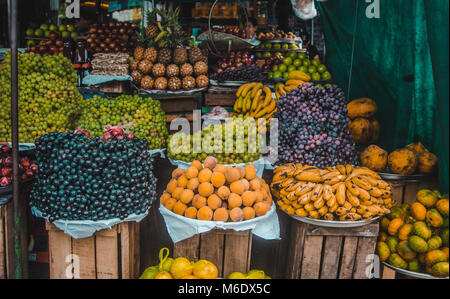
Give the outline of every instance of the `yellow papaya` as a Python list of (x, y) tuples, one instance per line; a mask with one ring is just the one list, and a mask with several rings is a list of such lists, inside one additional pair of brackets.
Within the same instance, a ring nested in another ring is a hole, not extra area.
[(422, 203), (425, 207), (430, 208), (434, 207), (438, 200), (437, 194), (432, 191), (427, 189), (422, 189), (416, 194), (416, 198), (418, 202)]
[(415, 235), (411, 236), (410, 236), (408, 240), (408, 244), (411, 249), (418, 253), (424, 253), (428, 251), (428, 245), (426, 241), (420, 237)]
[(449, 260), (448, 259), (444, 252), (440, 250), (432, 250), (428, 252), (427, 251), (425, 258), (425, 264), (430, 267), (437, 263), (441, 262), (445, 262)]
[(398, 232), (398, 238), (403, 241), (409, 240), (408, 239), (410, 234), (413, 230), (413, 225), (408, 223), (403, 225), (402, 226)]
[(395, 267), (403, 269), (407, 269), (408, 265), (407, 263), (399, 254), (395, 253), (393, 255), (392, 253), (388, 260), (389, 264), (393, 265)]
[(425, 240), (427, 240), (432, 236), (432, 232), (425, 222), (421, 221), (418, 221), (413, 224), (413, 233), (418, 236), (424, 239)]
[(404, 260), (409, 261), (414, 260), (412, 259), (416, 258), (417, 253), (410, 248), (408, 244), (408, 241), (401, 241), (397, 246), (397, 252)]
[(414, 219), (421, 221), (425, 220), (427, 211), (424, 205), (423, 205), (419, 202), (414, 202), (411, 206), (411, 213)]
[(439, 200), (438, 200), (436, 204), (436, 207), (437, 209), (443, 216), (448, 217), (449, 215), (449, 199), (447, 198), (443, 198)]
[(409, 260), (408, 266), (408, 270), (414, 272), (421, 272), (421, 266), (419, 260), (416, 258), (414, 259), (410, 261)]
[(449, 275), (449, 263), (447, 262), (441, 262), (434, 264), (432, 267), (432, 274), (437, 277), (442, 277), (442, 278), (450, 276)]
[(386, 261), (389, 257), (391, 253), (389, 248), (387, 244), (384, 242), (381, 241), (377, 243), (377, 252), (379, 256), (381, 261)]
[(442, 217), (437, 209), (431, 209), (427, 211), (426, 216), (426, 221), (430, 226), (435, 227), (437, 228), (442, 226), (444, 222), (443, 218)]
[(429, 250), (434, 250), (439, 249), (442, 245), (442, 240), (440, 236), (436, 235), (434, 236), (432, 236), (427, 242)]
[(397, 235), (400, 228), (404, 223), (404, 222), (402, 219), (398, 218), (394, 219), (389, 223), (388, 229), (388, 233), (392, 236), (396, 236)]

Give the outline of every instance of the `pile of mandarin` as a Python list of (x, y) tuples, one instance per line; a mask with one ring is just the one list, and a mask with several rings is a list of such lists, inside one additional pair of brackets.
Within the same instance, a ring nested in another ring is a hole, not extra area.
[(269, 185), (262, 179), (257, 177), (254, 164), (243, 167), (235, 167), (218, 164), (214, 157), (207, 157), (204, 162), (204, 168), (201, 162), (196, 160), (191, 163), (189, 168), (185, 170), (178, 168), (172, 172), (172, 177), (164, 193), (161, 197), (161, 203), (169, 210), (177, 214), (188, 218), (209, 221), (238, 222), (265, 215), (270, 209), (272, 205), (272, 198)]

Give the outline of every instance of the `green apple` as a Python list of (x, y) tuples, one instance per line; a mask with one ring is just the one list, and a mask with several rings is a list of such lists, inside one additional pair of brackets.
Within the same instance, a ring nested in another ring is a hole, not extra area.
[(273, 72), (273, 78), (282, 78), (283, 76), (282, 72), (278, 71), (274, 71), (276, 72)]
[(26, 36), (33, 36), (34, 34), (34, 30), (30, 28), (29, 27), (26, 31)]
[(49, 37), (50, 33), (49, 29), (48, 31), (47, 29), (44, 33), (45, 38), (46, 37)]
[(280, 43), (274, 43), (273, 46), (274, 49), (280, 49), (281, 47)]
[(316, 72), (317, 72), (317, 68), (314, 66), (312, 65), (308, 67), (308, 72), (312, 74)]
[(54, 32), (58, 31), (58, 27), (56, 25), (52, 24), (50, 25), (49, 26), (49, 31), (53, 31)]
[(325, 65), (321, 64), (317, 67), (318, 72), (320, 73), (324, 73), (327, 69)]
[(66, 39), (70, 37), (70, 32), (66, 31), (62, 31), (61, 33), (61, 37), (64, 39)]
[(330, 80), (331, 78), (331, 74), (327, 71), (322, 74), (322, 79), (325, 80)]
[(321, 76), (318, 72), (314, 72), (316, 73), (313, 73), (311, 77), (313, 81), (317, 81), (321, 80)]
[(307, 59), (306, 58), (303, 62), (303, 65), (307, 67), (309, 67), (311, 65), (311, 61)]
[(283, 73), (287, 71), (287, 65), (282, 63), (281, 65), (280, 63), (278, 70)]
[(289, 57), (293, 60), (295, 60), (297, 58), (297, 54), (294, 52), (290, 52), (288, 53), (288, 57)]
[(42, 24), (40, 27), (40, 28), (42, 31), (46, 31), (49, 30), (49, 26), (46, 24)]
[(315, 59), (313, 60), (312, 61), (312, 65), (317, 66), (319, 66), (321, 63), (319, 59)]
[(294, 65), (289, 65), (288, 68), (288, 72), (290, 72), (296, 70), (296, 66)]
[(34, 35), (38, 37), (42, 37), (44, 35), (44, 31), (40, 29), (36, 29), (38, 30), (35, 30)]
[(305, 60), (306, 58), (306, 53), (304, 52), (299, 52), (298, 54), (298, 58), (302, 60)]
[(283, 65), (284, 63), (287, 67), (288, 66), (292, 64), (292, 58), (288, 57), (287, 57), (283, 59)]
[(66, 26), (65, 25), (61, 25), (58, 27), (58, 31), (62, 32), (66, 30)]
[(293, 61), (293, 65), (298, 68), (298, 67), (302, 66), (302, 61), (300, 59), (296, 59)]

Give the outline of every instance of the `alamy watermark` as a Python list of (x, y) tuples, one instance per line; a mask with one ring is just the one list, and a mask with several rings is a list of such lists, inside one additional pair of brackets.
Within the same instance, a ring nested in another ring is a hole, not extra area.
[(371, 3), (367, 6), (366, 11), (366, 17), (370, 19), (374, 18), (379, 19), (380, 17), (380, 0), (365, 0), (366, 3)]
[(65, 3), (68, 4), (66, 8), (65, 14), (68, 19), (76, 18), (80, 18), (80, 0), (65, 0)]

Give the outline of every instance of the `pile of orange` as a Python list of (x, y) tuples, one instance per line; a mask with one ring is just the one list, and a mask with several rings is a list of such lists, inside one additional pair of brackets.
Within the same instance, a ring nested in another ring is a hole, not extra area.
[(257, 177), (254, 164), (243, 167), (235, 167), (218, 164), (214, 157), (207, 157), (204, 162), (204, 168), (201, 162), (196, 160), (191, 163), (189, 168), (185, 170), (178, 168), (172, 172), (172, 178), (160, 200), (165, 207), (176, 214), (193, 219), (212, 221), (237, 222), (246, 220), (265, 215), (270, 209), (272, 205), (272, 198), (269, 185), (262, 179)]

